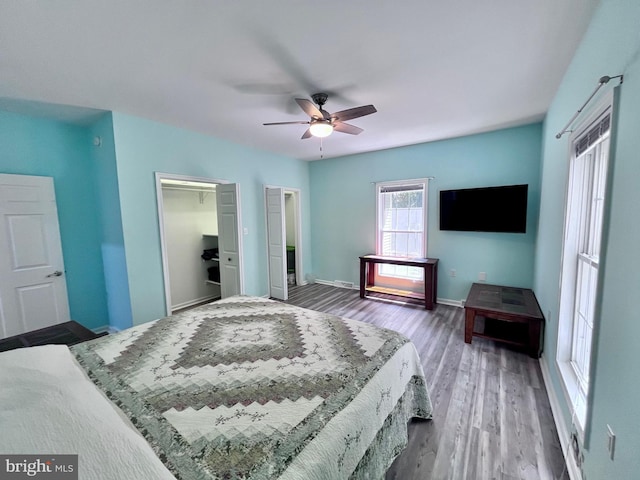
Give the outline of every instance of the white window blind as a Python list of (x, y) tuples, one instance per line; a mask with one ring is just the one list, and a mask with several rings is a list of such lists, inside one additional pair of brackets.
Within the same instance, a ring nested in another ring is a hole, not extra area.
[(591, 126), (586, 133), (581, 136), (575, 143), (575, 156), (578, 157), (599, 140), (607, 133), (609, 132), (611, 124), (611, 117), (609, 113), (595, 123), (595, 125)]
[[(378, 184), (378, 211), (377, 254), (387, 256), (410, 258), (415, 257), (424, 257), (426, 253), (426, 180)], [(422, 279), (422, 270), (417, 268), (389, 265), (380, 265), (378, 274), (418, 280)]]

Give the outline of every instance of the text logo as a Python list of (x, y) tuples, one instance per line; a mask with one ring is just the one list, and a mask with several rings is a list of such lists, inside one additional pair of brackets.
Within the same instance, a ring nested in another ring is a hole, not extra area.
[(0, 480), (38, 479), (45, 480), (78, 480), (78, 455), (4, 455), (0, 454)]

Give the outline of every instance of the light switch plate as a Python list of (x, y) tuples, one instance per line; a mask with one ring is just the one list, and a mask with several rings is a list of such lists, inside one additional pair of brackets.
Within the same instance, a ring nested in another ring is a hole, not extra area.
[(607, 439), (608, 443), (607, 444), (610, 457), (611, 460), (614, 460), (615, 446), (616, 437), (613, 431), (610, 426), (610, 425), (607, 424)]

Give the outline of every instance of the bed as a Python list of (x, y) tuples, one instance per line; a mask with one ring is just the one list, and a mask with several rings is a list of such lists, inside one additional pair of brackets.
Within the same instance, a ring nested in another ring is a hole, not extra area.
[(420, 360), (412, 343), (402, 335), (366, 323), (325, 314), (258, 297), (236, 296), (71, 347), (55, 346), (24, 348), (0, 354), (0, 454), (36, 453), (79, 454), (80, 479), (287, 479), (380, 479), (407, 442), (407, 421), (413, 417), (430, 419), (431, 406)]

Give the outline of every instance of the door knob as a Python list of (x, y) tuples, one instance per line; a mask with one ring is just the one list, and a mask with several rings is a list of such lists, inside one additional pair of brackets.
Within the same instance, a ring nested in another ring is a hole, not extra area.
[(228, 262), (231, 262), (233, 260), (230, 258), (228, 258)]
[(55, 277), (59, 277), (63, 275), (63, 272), (59, 271), (54, 271), (53, 273), (46, 275), (46, 278)]

